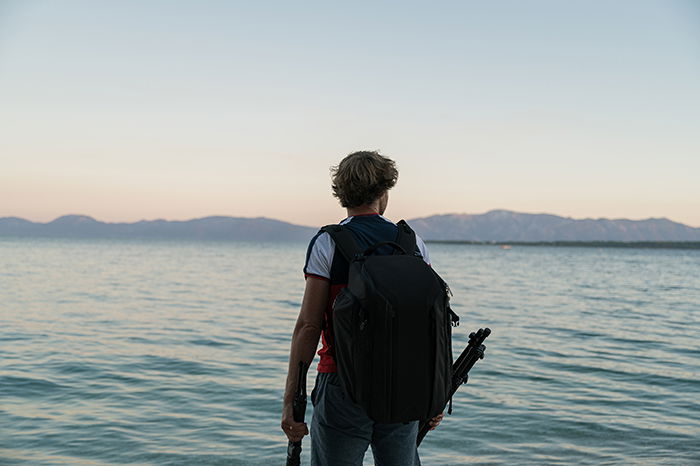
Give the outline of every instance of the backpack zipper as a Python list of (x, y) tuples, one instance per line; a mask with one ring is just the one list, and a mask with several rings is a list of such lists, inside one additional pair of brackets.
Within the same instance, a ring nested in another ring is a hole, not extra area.
[(389, 302), (385, 300), (386, 304), (385, 323), (387, 331), (388, 349), (386, 386), (387, 402), (388, 406), (387, 409), (390, 418), (393, 414), (393, 407), (394, 403), (392, 382), (393, 374), (393, 351), (394, 343), (393, 339), (394, 329), (393, 330), (394, 324), (395, 311)]

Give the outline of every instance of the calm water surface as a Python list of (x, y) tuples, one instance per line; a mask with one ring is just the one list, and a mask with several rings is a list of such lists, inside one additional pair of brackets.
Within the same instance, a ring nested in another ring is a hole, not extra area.
[[(291, 330), (301, 301), (305, 244), (25, 239), (0, 239), (0, 464), (226, 464), (284, 464), (286, 441), (278, 426)], [(454, 308), (463, 320), (455, 333), (455, 353), (461, 351), (471, 330), (488, 325), (494, 332), (487, 342), (487, 354), (455, 397), (454, 414), (426, 438), (419, 451), (425, 464), (700, 464), (700, 251), (684, 251), (525, 247), (504, 251), (493, 246), (429, 245), (433, 265), (452, 286)], [(302, 460), (308, 464), (308, 438)]]

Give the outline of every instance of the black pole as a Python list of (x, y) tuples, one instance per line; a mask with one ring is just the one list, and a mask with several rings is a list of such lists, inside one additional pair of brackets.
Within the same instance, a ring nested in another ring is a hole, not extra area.
[[(295, 422), (304, 422), (307, 401), (306, 386), (306, 366), (304, 362), (300, 361), (299, 363), (298, 382), (293, 404), (293, 417)], [(288, 441), (286, 466), (300, 466), (300, 459), (302, 440), (296, 442)]]
[[(452, 385), (449, 398), (450, 402), (450, 407), (449, 412), (451, 415), (451, 404), (453, 395), (462, 384), (467, 383), (468, 379), (468, 373), (476, 362), (484, 357), (485, 347), (483, 344), (484, 340), (490, 335), (491, 331), (488, 327), (471, 333), (469, 339), (469, 343), (452, 366)], [(422, 422), (420, 426), (417, 438), (417, 445), (418, 447), (431, 428), (429, 423), (430, 419)]]

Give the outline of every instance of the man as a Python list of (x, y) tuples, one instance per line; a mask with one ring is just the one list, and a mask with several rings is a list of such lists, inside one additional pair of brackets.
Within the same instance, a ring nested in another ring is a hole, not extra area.
[[(314, 411), (311, 427), (311, 464), (320, 466), (361, 465), (367, 448), (371, 445), (376, 465), (420, 465), (416, 445), (418, 421), (393, 424), (378, 423), (369, 418), (361, 407), (353, 403), (345, 392), (336, 372), (333, 341), (332, 318), (332, 304), (339, 291), (347, 285), (349, 264), (337, 250), (329, 233), (321, 232), (310, 241), (304, 269), (306, 284), (300, 312), (292, 338), (289, 367), (284, 399), (281, 427), (291, 441), (298, 441), (310, 432), (305, 423), (294, 422), (292, 409), (297, 380), (298, 362), (302, 361), (309, 367), (321, 335), (322, 346), (315, 387), (311, 395)], [(333, 194), (347, 210), (347, 218), (340, 223), (351, 231), (359, 246), (365, 248), (382, 241), (394, 241), (398, 233), (398, 226), (383, 216), (388, 202), (388, 192), (396, 183), (398, 174), (394, 161), (375, 152), (362, 151), (349, 154), (333, 169), (332, 186)], [(429, 264), (428, 254), (424, 242), (416, 235), (416, 246), (423, 259)], [(434, 429), (443, 418), (441, 414), (430, 421)]]

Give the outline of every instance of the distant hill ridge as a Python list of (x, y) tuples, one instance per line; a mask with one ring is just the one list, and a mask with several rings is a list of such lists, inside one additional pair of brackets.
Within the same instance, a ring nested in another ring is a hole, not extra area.
[[(408, 220), (416, 232), (426, 240), (453, 241), (537, 242), (550, 241), (700, 241), (700, 228), (695, 228), (663, 218), (652, 218), (644, 220), (612, 219), (576, 219), (548, 214), (532, 214), (501, 210), (493, 210), (483, 214), (452, 214), (436, 215)], [(65, 215), (47, 223), (38, 223), (15, 217), (0, 218), (0, 236), (40, 237), (121, 238), (145, 238), (256, 241), (307, 241), (317, 232), (318, 228), (298, 225), (263, 217), (252, 218), (213, 216), (182, 221), (154, 220), (143, 220), (131, 223), (105, 223), (85, 215)]]
[(0, 218), (0, 236), (39, 237), (115, 238), (142, 238), (259, 241), (307, 240), (315, 233), (316, 229), (262, 217), (250, 218), (215, 216), (182, 221), (154, 220), (143, 220), (132, 223), (109, 223), (98, 221), (87, 215), (65, 215), (47, 223), (37, 223), (14, 217)]
[(562, 241), (700, 241), (700, 228), (695, 228), (663, 218), (653, 218), (642, 220), (614, 219), (576, 219), (549, 214), (537, 214), (521, 213), (504, 210), (493, 210), (483, 214), (454, 214), (438, 215), (410, 220), (411, 225), (424, 239), (450, 241), (516, 241), (527, 242)]

